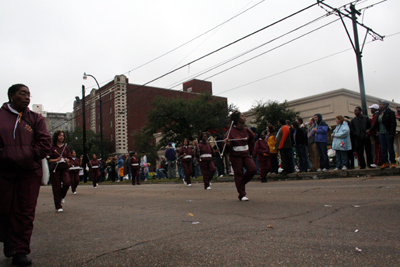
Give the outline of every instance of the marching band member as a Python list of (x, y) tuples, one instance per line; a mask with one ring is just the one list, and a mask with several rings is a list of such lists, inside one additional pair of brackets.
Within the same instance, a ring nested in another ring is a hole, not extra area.
[(179, 157), (181, 161), (181, 166), (183, 169), (185, 176), (184, 180), (184, 184), (188, 186), (191, 186), (192, 163), (192, 159), (193, 153), (192, 149), (189, 147), (189, 143), (188, 139), (185, 138), (183, 143), (183, 147), (179, 150)]
[[(44, 118), (40, 115), (31, 111), (28, 107), (31, 97), (29, 88), (22, 84), (14, 84), (8, 90), (8, 102), (4, 103), (0, 110), (0, 227), (0, 242), (4, 243), (3, 253), (6, 258), (12, 258), (12, 266), (28, 266), (32, 264), (32, 260), (26, 255), (31, 252), (30, 244), (33, 228), (33, 222), (35, 218), (35, 210), (40, 189), (40, 183), (42, 176), (42, 166), (41, 159), (45, 158), (50, 151), (51, 147), (51, 137), (47, 130)], [(1, 259), (2, 264), (6, 264), (6, 260)]]
[(52, 186), (53, 193), (55, 206), (57, 212), (63, 212), (62, 203), (65, 203), (65, 197), (69, 188), (70, 184), (69, 169), (68, 165), (71, 158), (70, 151), (65, 142), (65, 133), (61, 130), (57, 130), (53, 135), (52, 140), (53, 144), (49, 158), (50, 179)]
[(77, 158), (76, 156), (76, 152), (73, 150), (71, 154), (72, 156), (72, 158), (69, 163), (70, 163), (69, 173), (71, 185), (71, 189), (74, 195), (75, 193), (76, 195), (76, 189), (79, 184), (79, 172), (81, 163), (81, 159)]
[(132, 179), (132, 185), (136, 185), (135, 184), (137, 180), (137, 185), (140, 185), (140, 166), (139, 159), (136, 152), (133, 152), (133, 156), (131, 157), (129, 161), (129, 165), (131, 169)]
[(197, 147), (196, 153), (198, 160), (199, 158), (199, 163), (202, 175), (203, 175), (204, 187), (205, 189), (209, 190), (211, 189), (210, 185), (211, 185), (210, 181), (212, 180), (213, 176), (216, 171), (216, 168), (213, 162), (212, 157), (212, 156), (214, 152), (211, 146), (207, 141), (209, 137), (209, 133), (208, 132), (204, 132), (200, 134), (198, 138), (200, 141)]
[(90, 161), (90, 170), (92, 178), (93, 186), (95, 188), (97, 188), (100, 178), (100, 171), (101, 163), (97, 158), (95, 154), (94, 155), (93, 153), (92, 158)]
[[(250, 155), (249, 147), (253, 147), (254, 143), (254, 135), (251, 130), (245, 127), (246, 118), (243, 114), (238, 111), (234, 111), (230, 117), (232, 124), (225, 137), (225, 141), (226, 147), (234, 173), (234, 177), (237, 190), (239, 194), (238, 198), (242, 201), (247, 201), (250, 199), (246, 197), (245, 185), (250, 181), (251, 181), (257, 170), (253, 160)], [(247, 169), (245, 173), (243, 173), (243, 168)], [(236, 139), (238, 140), (231, 140)]]

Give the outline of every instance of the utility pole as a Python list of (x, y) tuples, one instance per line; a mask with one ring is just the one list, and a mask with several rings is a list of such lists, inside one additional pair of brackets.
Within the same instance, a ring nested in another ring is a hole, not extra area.
[[(368, 115), (368, 110), (366, 101), (366, 97), (364, 80), (362, 64), (362, 51), (364, 47), (367, 35), (367, 34), (371, 34), (375, 40), (379, 40), (383, 41), (384, 36), (382, 36), (376, 33), (371, 29), (362, 24), (357, 21), (357, 15), (361, 15), (360, 11), (356, 10), (355, 6), (352, 2), (350, 5), (350, 11), (345, 9), (351, 16), (343, 13), (338, 9), (332, 7), (324, 3), (323, 4), (323, 0), (317, 0), (318, 4), (325, 6), (333, 10), (333, 12), (337, 13), (341, 20), (345, 28), (347, 34), (353, 47), (353, 49), (356, 55), (358, 74), (359, 83), (360, 91), (361, 103), (363, 111), (363, 115)], [(361, 50), (359, 45), (357, 25), (358, 24), (367, 30)], [(344, 22), (343, 17), (346, 17), (352, 20), (354, 39), (354, 44), (348, 31), (345, 23)]]
[(85, 182), (86, 184), (88, 175), (86, 169), (87, 160), (86, 141), (86, 129), (85, 110), (85, 87), (86, 86), (82, 85), (82, 110), (83, 128), (83, 163), (82, 161), (84, 172), (84, 184)]

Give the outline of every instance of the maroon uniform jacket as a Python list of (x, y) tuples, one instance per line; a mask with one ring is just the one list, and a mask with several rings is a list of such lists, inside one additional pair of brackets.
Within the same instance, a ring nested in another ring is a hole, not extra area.
[(76, 159), (71, 158), (70, 163), (70, 171), (75, 172), (79, 172), (80, 163), (80, 159), (78, 158), (74, 158)]
[(97, 159), (91, 159), (90, 162), (91, 171), (94, 172), (100, 171), (101, 162)]
[(212, 161), (212, 157), (214, 153), (214, 151), (211, 146), (211, 145), (205, 142), (202, 141), (198, 144), (196, 153), (200, 161)]
[[(253, 156), (257, 158), (257, 159), (261, 159), (266, 158), (264, 157), (271, 155), (269, 154), (270, 152), (269, 146), (267, 142), (267, 141), (259, 139), (260, 140), (257, 140), (254, 147)], [(265, 154), (267, 155), (264, 155)]]
[(8, 103), (4, 103), (0, 111), (0, 170), (1, 174), (16, 174), (18, 170), (36, 173), (38, 176), (42, 176), (42, 170), (41, 159), (45, 158), (49, 153), (51, 148), (51, 137), (47, 130), (44, 119), (41, 115), (31, 111), (27, 108), (21, 114), (15, 113), (10, 109)]
[(139, 158), (134, 156), (132, 156), (129, 161), (129, 165), (131, 169), (140, 169), (140, 167)]
[[(65, 145), (67, 144), (64, 144), (60, 147), (54, 144), (51, 148), (51, 151), (49, 155), (51, 157), (48, 159), (57, 159), (60, 155), (64, 158), (72, 159), (72, 157), (69, 149), (68, 146), (64, 148)], [(68, 170), (69, 168), (68, 164), (65, 162), (59, 162), (58, 165), (57, 164), (57, 162), (54, 162), (49, 164), (49, 168), (50, 170), (54, 170), (56, 166), (57, 166), (57, 170)], [(61, 154), (62, 152), (62, 156)]]
[[(193, 152), (191, 148), (187, 146), (183, 146), (179, 151), (179, 156), (181, 161), (184, 162), (191, 162), (193, 157)], [(186, 154), (186, 156), (182, 156), (185, 154)]]
[(246, 157), (250, 155), (250, 150), (254, 145), (254, 135), (252, 131), (245, 127), (244, 126), (240, 129), (236, 128), (238, 127), (233, 126), (229, 133), (229, 137), (227, 132), (225, 138), (232, 139), (236, 139), (247, 138), (247, 140), (230, 141), (230, 145), (225, 147), (228, 152), (230, 157)]

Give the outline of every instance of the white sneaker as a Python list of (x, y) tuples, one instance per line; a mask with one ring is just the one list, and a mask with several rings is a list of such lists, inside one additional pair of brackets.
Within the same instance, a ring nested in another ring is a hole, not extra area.
[(375, 164), (372, 164), (371, 163), (370, 168), (376, 168), (379, 167)]
[(118, 179), (117, 182), (120, 182)]
[(221, 177), (223, 177), (223, 175), (218, 176)]
[(335, 168), (334, 171), (338, 171), (339, 169), (340, 168)]
[(189, 187), (193, 186), (191, 184), (187, 184), (188, 188)]
[(65, 203), (65, 199), (63, 198), (62, 198), (61, 203), (64, 204)]
[(76, 191), (72, 193), (75, 195), (78, 193)]
[(187, 184), (187, 183), (183, 178), (183, 182), (186, 186)]
[(100, 185), (98, 184), (97, 182), (96, 187)]
[(244, 197), (242, 197), (241, 201), (249, 201), (249, 197), (248, 199), (245, 195)]
[(317, 168), (317, 172), (321, 172), (322, 171), (320, 167), (318, 170)]
[(95, 186), (94, 189), (97, 189), (97, 186)]
[(328, 170), (325, 168), (321, 170), (324, 172)]
[(210, 186), (205, 189), (207, 190), (211, 190), (212, 188)]
[(347, 170), (347, 168), (348, 167), (344, 166), (343, 165), (342, 170)]
[(63, 212), (63, 209), (61, 208), (56, 211), (58, 212)]

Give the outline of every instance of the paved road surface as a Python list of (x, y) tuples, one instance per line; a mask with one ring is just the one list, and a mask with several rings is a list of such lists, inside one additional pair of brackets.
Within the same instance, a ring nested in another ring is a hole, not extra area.
[[(63, 213), (56, 213), (52, 198), (51, 186), (42, 187), (38, 203), (34, 231), (31, 244), (34, 266), (400, 266), (400, 176), (270, 182), (265, 184), (250, 182), (247, 186), (248, 203), (238, 201), (234, 183), (214, 183), (211, 190), (204, 190), (202, 184), (194, 184), (190, 188), (180, 184), (163, 184), (132, 186), (127, 184), (101, 185), (96, 189), (89, 185), (79, 186), (77, 195), (68, 194)], [(0, 255), (0, 266), (11, 266), (11, 261)]]

